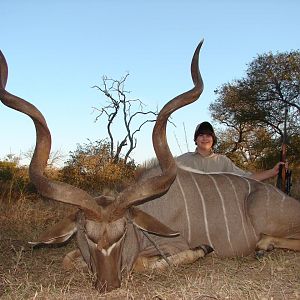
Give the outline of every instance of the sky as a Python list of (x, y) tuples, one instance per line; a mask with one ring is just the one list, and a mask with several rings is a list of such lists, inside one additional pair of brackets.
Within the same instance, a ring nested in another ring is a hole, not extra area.
[[(106, 118), (95, 122), (96, 114), (92, 107), (101, 107), (106, 104), (105, 96), (91, 86), (101, 85), (103, 75), (117, 80), (129, 73), (125, 89), (131, 91), (130, 97), (140, 99), (145, 105), (145, 110), (161, 109), (169, 100), (193, 87), (190, 74), (190, 64), (193, 53), (200, 40), (204, 39), (199, 64), (204, 83), (204, 91), (197, 102), (183, 108), (172, 115), (172, 121), (176, 126), (168, 125), (168, 141), (174, 156), (194, 149), (193, 135), (196, 125), (204, 120), (212, 121), (208, 107), (216, 98), (214, 90), (222, 85), (244, 77), (247, 66), (258, 54), (283, 52), (293, 50), (299, 50), (300, 8), (300, 1), (296, 0), (212, 0), (208, 1), (198, 0), (147, 0), (55, 0), (49, 1), (27, 0), (1, 0), (0, 37), (0, 48), (7, 60), (9, 73), (6, 90), (34, 104), (45, 116), (52, 135), (52, 151), (58, 151), (67, 156), (69, 152), (76, 150), (77, 145), (106, 138)], [(31, 119), (7, 107), (0, 103), (0, 159), (9, 154), (23, 155), (35, 146), (35, 130)], [(154, 157), (151, 139), (153, 123), (149, 123), (138, 136), (138, 145), (131, 157), (140, 164)], [(116, 137), (121, 137), (121, 123), (115, 122), (113, 129)]]

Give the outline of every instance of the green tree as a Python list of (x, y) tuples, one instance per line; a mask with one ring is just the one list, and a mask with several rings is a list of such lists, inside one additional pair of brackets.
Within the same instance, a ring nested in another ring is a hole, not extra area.
[(279, 151), (284, 131), (285, 111), (287, 111), (288, 147), (289, 161), (299, 165), (300, 160), (300, 156), (295, 149), (299, 149), (300, 115), (300, 51), (291, 51), (287, 52), (274, 54), (270, 53), (259, 55), (249, 64), (244, 78), (223, 85), (215, 91), (217, 98), (215, 102), (210, 105), (210, 110), (213, 118), (225, 126), (226, 130), (223, 130), (221, 141), (219, 145), (220, 149), (228, 153), (236, 161), (241, 164), (248, 162), (257, 167), (270, 167), (273, 163), (279, 159)]

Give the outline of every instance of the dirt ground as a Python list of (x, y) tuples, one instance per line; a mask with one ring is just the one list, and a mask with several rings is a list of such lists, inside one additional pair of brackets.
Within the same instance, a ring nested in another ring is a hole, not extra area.
[(50, 202), (34, 202), (22, 201), (15, 205), (1, 208), (0, 225), (0, 299), (173, 299), (300, 299), (300, 254), (291, 251), (275, 250), (259, 260), (252, 256), (244, 258), (221, 259), (212, 254), (190, 265), (169, 269), (163, 272), (150, 272), (142, 274), (132, 274), (123, 278), (121, 288), (103, 295), (99, 294), (93, 287), (93, 276), (79, 269), (71, 271), (64, 271), (61, 266), (62, 259), (66, 253), (72, 250), (76, 247), (74, 239), (68, 243), (59, 247), (47, 246), (33, 249), (27, 245), (27, 241), (32, 240), (46, 228), (66, 213), (66, 208)]

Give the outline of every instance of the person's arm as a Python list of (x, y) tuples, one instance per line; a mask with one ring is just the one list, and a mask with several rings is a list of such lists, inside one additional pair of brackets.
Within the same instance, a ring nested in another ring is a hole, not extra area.
[(283, 162), (279, 162), (271, 169), (255, 173), (254, 173), (251, 175), (249, 177), (256, 180), (261, 181), (274, 177), (278, 174), (279, 170), (279, 166), (282, 164), (284, 164)]

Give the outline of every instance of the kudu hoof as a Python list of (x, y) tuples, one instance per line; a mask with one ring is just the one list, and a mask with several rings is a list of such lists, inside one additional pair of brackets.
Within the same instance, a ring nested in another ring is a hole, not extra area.
[(255, 257), (256, 259), (260, 259), (264, 257), (266, 252), (265, 250), (259, 250), (255, 251)]
[(214, 251), (214, 249), (208, 245), (200, 245), (199, 248), (203, 250), (205, 255), (206, 255)]
[(255, 255), (255, 257), (259, 259), (260, 258), (264, 257), (267, 251), (268, 252), (274, 250), (275, 248), (273, 244), (269, 244), (266, 248), (267, 249), (257, 249)]

